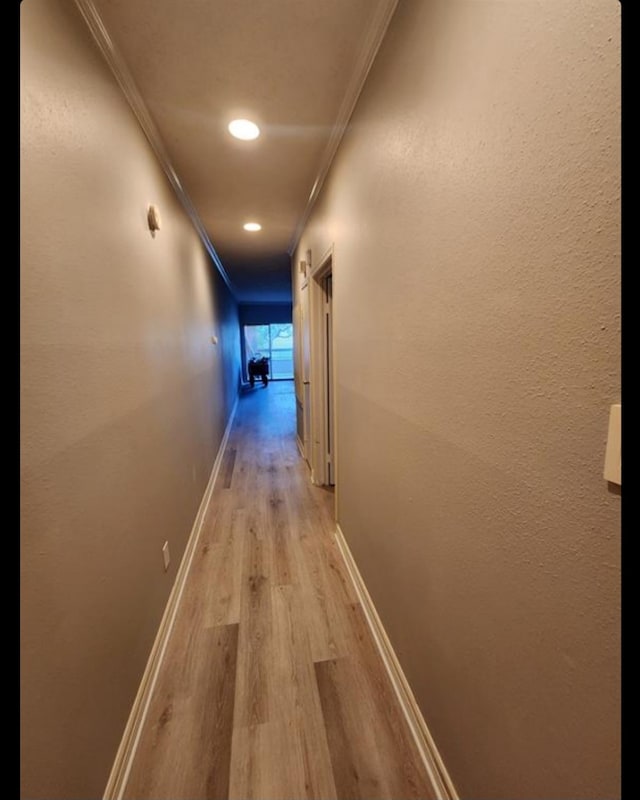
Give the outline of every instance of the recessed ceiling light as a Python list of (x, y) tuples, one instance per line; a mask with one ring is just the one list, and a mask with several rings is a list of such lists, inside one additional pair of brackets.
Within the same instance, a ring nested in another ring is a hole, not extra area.
[(236, 138), (243, 140), (252, 140), (257, 138), (260, 134), (260, 129), (255, 123), (245, 119), (237, 119), (230, 122), (228, 126), (229, 132)]
[(259, 223), (253, 222), (249, 222), (243, 225), (244, 230), (253, 232), (258, 231), (260, 231), (262, 227)]

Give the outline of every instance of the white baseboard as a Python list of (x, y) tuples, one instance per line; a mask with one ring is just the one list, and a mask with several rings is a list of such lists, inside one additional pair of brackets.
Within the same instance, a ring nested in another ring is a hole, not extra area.
[(123, 796), (156, 683), (194, 554), (196, 550), (203, 523), (219, 471), (237, 409), (239, 397), (236, 397), (210, 476), (208, 483), (195, 519), (152, 649), (118, 749), (102, 800), (120, 800)]
[(459, 800), (457, 793), (431, 735), (400, 664), (353, 557), (340, 526), (338, 524), (335, 534), (336, 541), (363, 609), (368, 624), (422, 760), (430, 779), (438, 800)]

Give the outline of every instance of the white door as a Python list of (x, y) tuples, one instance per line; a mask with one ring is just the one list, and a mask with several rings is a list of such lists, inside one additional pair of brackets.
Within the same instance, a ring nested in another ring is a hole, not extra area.
[(335, 446), (334, 423), (333, 392), (333, 333), (332, 328), (333, 324), (332, 313), (332, 276), (330, 272), (323, 280), (325, 315), (325, 368), (326, 412), (327, 416), (326, 427), (327, 437), (326, 441), (327, 481), (330, 486), (335, 484)]
[(303, 447), (305, 458), (310, 466), (311, 460), (311, 361), (310, 355), (311, 351), (310, 336), (309, 291), (307, 285), (301, 289), (301, 318), (302, 340), (302, 372), (303, 390), (302, 394), (304, 429)]

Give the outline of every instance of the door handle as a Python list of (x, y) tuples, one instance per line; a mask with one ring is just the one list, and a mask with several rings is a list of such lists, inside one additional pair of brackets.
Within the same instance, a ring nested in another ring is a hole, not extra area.
[(310, 381), (303, 381), (303, 385), (310, 385)]

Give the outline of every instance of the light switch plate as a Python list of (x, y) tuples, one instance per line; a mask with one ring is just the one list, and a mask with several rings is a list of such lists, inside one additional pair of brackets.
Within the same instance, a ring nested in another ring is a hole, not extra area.
[(611, 406), (610, 410), (608, 434), (606, 453), (605, 457), (604, 478), (609, 482), (621, 485), (621, 404)]

